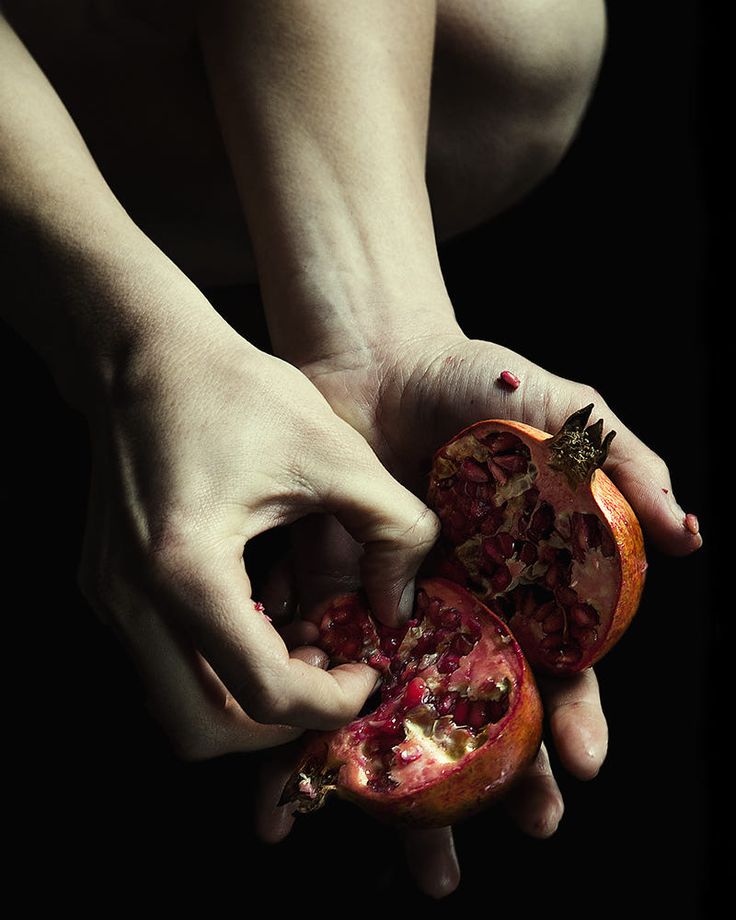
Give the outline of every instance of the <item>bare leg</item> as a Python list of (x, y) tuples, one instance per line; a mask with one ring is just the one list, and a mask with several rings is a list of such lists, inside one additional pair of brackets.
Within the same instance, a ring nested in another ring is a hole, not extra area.
[(445, 238), (484, 222), (522, 198), (557, 166), (574, 138), (596, 82), (605, 42), (605, 0), (500, 0), (443, 0), (439, 3), (428, 147), (428, 183), (438, 237)]

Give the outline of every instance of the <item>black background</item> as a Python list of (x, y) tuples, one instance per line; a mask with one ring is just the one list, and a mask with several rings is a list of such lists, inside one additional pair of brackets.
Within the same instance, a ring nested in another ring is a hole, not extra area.
[[(687, 559), (668, 559), (649, 546), (649, 576), (640, 612), (626, 637), (598, 668), (611, 737), (609, 756), (597, 780), (583, 784), (557, 771), (567, 810), (556, 836), (544, 842), (525, 838), (498, 808), (455, 829), (464, 881), (443, 909), (511, 910), (525, 918), (549, 909), (603, 916), (661, 914), (674, 918), (705, 917), (720, 875), (715, 831), (724, 729), (717, 649), (721, 644), (713, 582), (724, 563), (716, 563), (718, 525), (710, 483), (716, 482), (713, 427), (728, 419), (717, 407), (720, 332), (714, 319), (723, 297), (720, 274), (723, 242), (717, 231), (723, 193), (719, 138), (718, 29), (694, 3), (618, 5), (609, 11), (609, 44), (599, 87), (579, 137), (559, 170), (521, 206), (443, 250), (447, 282), (467, 333), (503, 342), (558, 374), (593, 384), (631, 428), (668, 461), (678, 501), (701, 519), (705, 548)], [(262, 892), (273, 906), (328, 905), (335, 911), (405, 909), (412, 900), (431, 907), (408, 878), (396, 836), (355, 810), (339, 803), (299, 822), (288, 841), (274, 848), (257, 843), (250, 827), (256, 756), (235, 756), (200, 765), (176, 762), (142, 708), (142, 694), (125, 655), (95, 619), (75, 587), (88, 473), (86, 427), (59, 399), (44, 368), (16, 336), (3, 328), (0, 357), (6, 440), (2, 456), (3, 518), (5, 525), (5, 642), (6, 836), (20, 868), (32, 868), (36, 882), (23, 891), (27, 906), (51, 897), (58, 906), (201, 905), (208, 914), (252, 911)]]

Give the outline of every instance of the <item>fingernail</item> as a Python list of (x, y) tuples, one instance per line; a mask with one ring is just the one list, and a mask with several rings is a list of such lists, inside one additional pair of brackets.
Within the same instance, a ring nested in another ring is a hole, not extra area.
[(698, 535), (700, 530), (698, 518), (693, 513), (689, 513), (684, 516), (684, 526), (692, 535)]
[(413, 611), (415, 582), (413, 578), (407, 584), (403, 590), (398, 607), (398, 619), (402, 624), (407, 622), (411, 618)]

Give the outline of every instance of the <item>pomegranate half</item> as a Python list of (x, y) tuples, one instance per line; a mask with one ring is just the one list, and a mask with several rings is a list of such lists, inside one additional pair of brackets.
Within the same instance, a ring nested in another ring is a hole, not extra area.
[(439, 577), (418, 582), (414, 615), (404, 628), (389, 628), (374, 620), (359, 595), (345, 595), (332, 600), (321, 619), (319, 643), (335, 663), (361, 660), (383, 673), (379, 702), (373, 710), (331, 733), (310, 733), (297, 768), (285, 789), (280, 803), (294, 802), (299, 813), (319, 808), (330, 791), (352, 801), (379, 818), (394, 823), (427, 827), (448, 825), (475, 812), (503, 793), (535, 756), (541, 742), (542, 708), (535, 682), (519, 646), (506, 625), (465, 589)]
[(592, 403), (572, 415), (555, 436), (516, 421), (484, 420), (464, 429), (434, 455), (427, 499), (440, 518), (443, 531), (428, 569), (468, 588), (509, 625), (534, 670), (550, 674), (569, 674), (588, 668), (606, 654), (628, 626), (639, 604), (647, 565), (640, 525), (626, 499), (601, 469), (614, 431), (602, 439), (602, 420), (586, 428), (592, 409)]

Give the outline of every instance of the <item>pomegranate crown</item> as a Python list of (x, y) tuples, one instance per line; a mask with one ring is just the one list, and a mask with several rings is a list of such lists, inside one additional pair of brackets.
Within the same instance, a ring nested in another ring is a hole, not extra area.
[(552, 456), (549, 465), (565, 474), (572, 488), (576, 488), (590, 479), (595, 469), (601, 467), (606, 460), (611, 442), (617, 432), (611, 431), (602, 439), (603, 419), (599, 419), (595, 424), (585, 427), (595, 404), (589, 404), (571, 415), (548, 443)]

